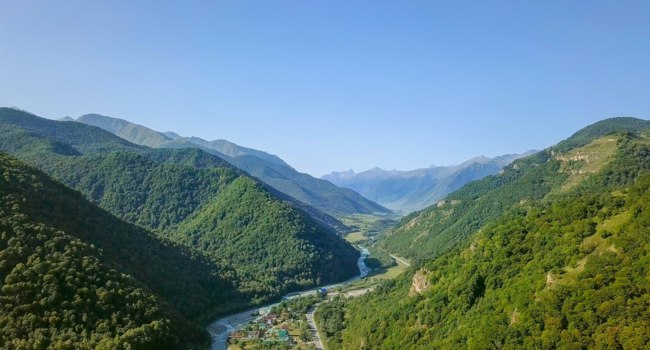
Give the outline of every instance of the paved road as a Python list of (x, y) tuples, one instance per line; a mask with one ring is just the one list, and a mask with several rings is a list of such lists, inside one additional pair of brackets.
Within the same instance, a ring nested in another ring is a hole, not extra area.
[[(314, 305), (307, 310), (306, 317), (312, 334), (312, 338), (315, 344), (317, 350), (324, 350), (325, 348), (322, 342), (318, 329), (314, 320), (314, 314), (319, 305), (328, 302), (329, 300), (324, 301)], [(343, 296), (347, 298), (351, 298), (363, 295), (374, 290), (374, 287), (370, 287), (366, 288), (349, 291), (344, 293)], [(329, 294), (330, 297), (340, 294), (336, 293)]]
[(314, 342), (316, 349), (320, 350), (324, 350), (325, 349), (322, 342), (317, 328), (314, 319), (314, 313), (316, 310), (319, 304), (316, 304), (308, 309), (306, 316), (312, 335), (312, 338)]
[(389, 254), (391, 257), (399, 262), (403, 263), (405, 265), (410, 267), (411, 265), (410, 263), (403, 259), (399, 257), (392, 254)]

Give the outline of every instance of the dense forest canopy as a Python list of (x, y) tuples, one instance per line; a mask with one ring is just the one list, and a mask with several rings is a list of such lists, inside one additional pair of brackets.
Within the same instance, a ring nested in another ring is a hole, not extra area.
[(13, 158), (0, 153), (0, 309), (0, 347), (12, 349), (95, 349), (127, 348), (127, 344), (138, 349), (180, 348), (187, 349), (203, 347), (209, 340), (194, 321), (241, 306), (247, 301), (234, 287), (235, 272), (216, 265), (204, 256), (174, 243), (160, 239), (140, 228), (124, 222), (85, 200), (82, 196)]

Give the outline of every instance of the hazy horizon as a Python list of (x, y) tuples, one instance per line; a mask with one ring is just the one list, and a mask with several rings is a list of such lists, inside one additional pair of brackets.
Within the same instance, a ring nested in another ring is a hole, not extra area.
[(191, 5), (171, 2), (62, 2), (8, 1), (0, 4), (0, 106), (14, 106), (51, 119), (97, 113), (134, 122), (162, 132), (169, 131), (210, 140), (222, 139), (277, 155), (298, 170), (319, 177), (332, 171), (362, 171), (375, 167), (404, 170), (460, 163), (479, 154), (491, 157), (549, 147), (587, 125), (609, 117), (626, 116), (648, 119), (650, 108), (650, 24), (645, 20), (650, 4), (642, 1), (569, 3), (556, 1), (540, 3), (498, 2), (488, 4), (469, 2), (439, 3), (334, 2), (320, 3), (294, 1), (262, 2), (196, 2)]
[[(359, 173), (376, 169), (380, 169), (386, 171), (398, 171), (405, 172), (427, 168), (440, 167), (445, 167), (459, 165), (462, 163), (481, 157), (493, 158), (510, 154), (521, 154), (535, 150), (531, 149), (521, 152), (500, 154), (491, 156), (482, 154), (477, 154), (469, 158), (461, 160), (457, 163), (441, 164), (437, 164), (435, 163), (427, 165), (423, 165), (413, 168), (407, 169), (385, 168), (374, 166), (370, 168), (359, 169), (349, 168), (350, 169), (333, 170), (320, 175), (316, 174), (309, 174), (315, 177), (321, 178), (334, 172), (345, 172), (352, 171), (356, 173)], [(138, 124), (158, 132), (164, 133), (171, 132), (178, 134), (182, 137), (192, 137), (197, 135), (186, 135), (180, 134), (173, 130), (156, 130), (156, 129), (146, 125)], [(9, 107), (40, 116), (40, 115), (16, 106), (11, 106)], [(66, 117), (69, 117), (76, 120), (78, 117), (65, 116), (61, 118), (47, 118), (54, 120), (59, 120)], [(208, 141), (222, 140), (231, 141), (226, 139), (215, 139), (203, 138)], [(86, 113), (89, 114), (97, 114), (102, 115), (101, 113)], [(246, 145), (237, 144), (240, 146), (247, 147)], [(274, 155), (281, 157), (279, 155), (270, 153)], [(261, 149), (259, 150), (263, 151), (265, 150)]]

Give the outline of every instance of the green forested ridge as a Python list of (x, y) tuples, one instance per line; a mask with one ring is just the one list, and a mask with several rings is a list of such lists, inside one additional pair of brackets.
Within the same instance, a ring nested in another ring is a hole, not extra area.
[[(617, 131), (642, 134), (644, 130), (650, 129), (650, 122), (633, 118), (613, 118), (596, 123), (581, 130), (568, 139), (548, 149), (518, 160), (503, 169), (501, 173), (470, 183), (447, 197), (438, 204), (404, 217), (399, 224), (386, 235), (379, 244), (383, 248), (399, 255), (413, 259), (430, 259), (454, 246), (476, 231), (484, 224), (495, 219), (505, 211), (522, 202), (542, 200), (550, 193), (561, 192), (582, 180), (587, 174), (599, 171), (601, 167), (605, 165), (607, 158), (617, 147), (613, 139), (623, 135), (614, 136), (594, 142), (597, 139)], [(568, 158), (558, 156), (565, 153), (569, 154)]]
[(214, 166), (204, 166), (206, 162), (210, 162), (215, 158), (197, 150), (178, 151), (137, 153), (133, 152), (115, 152), (107, 154), (94, 154), (76, 157), (63, 157), (52, 166), (45, 166), (44, 170), (71, 187), (80, 191), (89, 199), (118, 216), (126, 220), (154, 230), (160, 231), (172, 229), (200, 207), (217, 196), (221, 190), (241, 175), (228, 167), (221, 167), (218, 162), (212, 162)]
[[(6, 131), (0, 139), (0, 149), (5, 150), (38, 167), (67, 185), (78, 190), (93, 202), (121, 218), (154, 231), (158, 234), (202, 251), (214, 261), (235, 267), (237, 288), (256, 301), (268, 299), (297, 288), (346, 279), (358, 273), (356, 263), (357, 251), (335, 234), (333, 230), (311, 219), (301, 211), (274, 196), (268, 188), (216, 156), (197, 149), (151, 149), (131, 144), (101, 129), (78, 123), (50, 121), (8, 108), (0, 109), (0, 128)], [(255, 243), (255, 250), (241, 242)], [(231, 265), (230, 258), (237, 264)]]
[[(329, 324), (329, 349), (432, 349), (461, 348), (480, 349), (561, 348), (642, 349), (650, 345), (650, 140), (643, 135), (645, 128), (626, 129), (626, 119), (621, 119), (616, 130), (609, 128), (592, 134), (590, 138), (560, 152), (558, 147), (526, 160), (529, 164), (540, 164), (532, 170), (561, 181), (540, 177), (536, 183), (548, 194), (542, 199), (520, 200), (477, 225), (473, 235), (446, 251), (438, 252), (435, 259), (421, 260), (417, 268), (367, 295), (324, 310), (345, 321)], [(518, 198), (517, 187), (504, 186), (497, 193), (485, 191), (493, 200), (493, 205), (500, 207), (502, 198), (508, 203)], [(475, 183), (462, 190), (471, 193), (481, 186), (494, 185), (494, 180)], [(543, 164), (547, 164), (556, 171), (545, 170)], [(407, 225), (413, 217), (402, 222)]]
[(174, 239), (206, 252), (212, 252), (220, 259), (233, 265), (251, 284), (249, 289), (260, 293), (269, 292), (269, 286), (275, 286), (271, 291), (278, 292), (337, 280), (337, 276), (341, 274), (350, 276), (355, 273), (357, 267), (347, 264), (357, 258), (358, 253), (341, 239), (332, 239), (331, 234), (312, 222), (308, 216), (291, 208), (288, 204), (276, 200), (267, 192), (263, 191), (262, 185), (247, 177), (239, 177), (221, 192), (219, 196), (183, 222), (172, 235)]
[(226, 160), (235, 166), (258, 178), (277, 190), (302, 202), (331, 214), (341, 215), (352, 214), (389, 213), (390, 211), (378, 204), (367, 199), (355, 192), (346, 188), (341, 188), (329, 182), (297, 171), (276, 156), (260, 151), (240, 146), (224, 140), (207, 141), (196, 137), (182, 137), (174, 133), (160, 133), (146, 127), (129, 122), (125, 120), (93, 114), (78, 117), (79, 122), (100, 127), (129, 141), (141, 145), (159, 148), (199, 148), (212, 153)]
[(208, 344), (207, 334), (193, 322), (241, 307), (248, 300), (235, 289), (235, 272), (177, 244), (160, 239), (140, 228), (122, 221), (85, 200), (82, 196), (13, 158), (0, 152), (0, 310), (0, 349), (128, 349), (199, 348)]
[[(0, 140), (0, 149), (18, 156), (22, 159), (30, 162), (49, 172), (55, 167), (60, 166), (61, 158), (51, 158), (52, 154), (64, 156), (83, 155), (99, 155), (103, 156), (110, 152), (127, 151), (146, 154), (149, 162), (160, 162), (185, 165), (198, 168), (215, 167), (226, 168), (231, 174), (235, 169), (225, 160), (230, 158), (215, 151), (210, 151), (218, 156), (204, 152), (188, 150), (174, 152), (167, 150), (157, 151), (133, 144), (96, 128), (92, 128), (79, 123), (59, 122), (37, 118), (32, 115), (9, 108), (0, 108), (0, 132), (3, 136)], [(350, 229), (333, 217), (320, 210), (310, 206), (274, 189), (268, 188), (278, 198), (292, 202), (295, 206), (304, 211), (320, 223), (345, 233)], [(134, 140), (150, 139), (149, 134), (157, 132), (140, 126), (136, 130), (145, 129), (150, 133), (139, 131), (135, 133), (140, 136)], [(64, 170), (59, 172), (68, 178), (75, 175)], [(119, 119), (107, 118), (109, 122), (114, 121), (128, 123)], [(80, 160), (72, 158), (69, 163), (74, 163)], [(188, 146), (178, 148), (195, 148), (198, 146)], [(87, 166), (94, 167), (91, 161)], [(166, 137), (163, 133), (159, 137)], [(95, 160), (102, 158), (98, 156)]]
[(650, 129), (650, 121), (630, 117), (616, 117), (614, 118), (609, 118), (590, 125), (573, 134), (570, 138), (559, 143), (555, 148), (558, 151), (563, 152), (568, 150), (586, 145), (595, 139), (617, 132), (623, 131), (635, 134), (646, 134)]
[(97, 128), (88, 128), (87, 126), (77, 123), (52, 121), (37, 117), (31, 114), (10, 108), (0, 107), (0, 121), (2, 125), (3, 137), (3, 146), (11, 147), (16, 143), (20, 145), (23, 135), (39, 136), (43, 139), (43, 143), (48, 142), (51, 144), (65, 145), (68, 150), (75, 150), (82, 153), (97, 152), (109, 152), (119, 150), (145, 149), (144, 147), (133, 144), (123, 139), (116, 137)]
[(356, 272), (356, 251), (331, 231), (314, 222), (311, 218), (273, 196), (258, 182), (227, 166), (209, 166), (210, 161), (218, 158), (196, 149), (156, 150), (146, 154), (126, 152), (67, 158), (47, 171), (84, 194), (99, 205), (127, 220), (152, 229), (160, 234), (209, 254), (214, 260), (233, 265), (242, 279), (240, 288), (264, 298), (278, 296), (287, 291), (353, 276)]

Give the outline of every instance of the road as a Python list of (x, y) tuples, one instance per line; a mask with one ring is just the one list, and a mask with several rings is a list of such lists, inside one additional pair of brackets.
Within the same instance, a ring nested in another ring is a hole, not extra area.
[[(325, 348), (323, 344), (316, 324), (314, 320), (314, 314), (318, 306), (329, 301), (327, 300), (314, 305), (307, 310), (306, 317), (312, 334), (312, 338), (317, 350), (324, 350)], [(343, 293), (343, 296), (347, 298), (352, 298), (360, 296), (365, 294), (374, 290), (374, 287), (368, 287), (366, 288), (353, 290)], [(337, 293), (333, 293), (329, 295), (330, 298), (336, 295), (340, 295)]]
[(405, 260), (404, 259), (392, 254), (389, 254), (392, 258), (401, 263), (405, 265), (410, 267), (411, 265), (410, 263)]
[(314, 342), (316, 349), (320, 350), (324, 350), (325, 349), (321, 340), (316, 324), (314, 320), (314, 314), (317, 308), (320, 303), (309, 308), (309, 309), (306, 314), (306, 317), (312, 334), (312, 338)]

